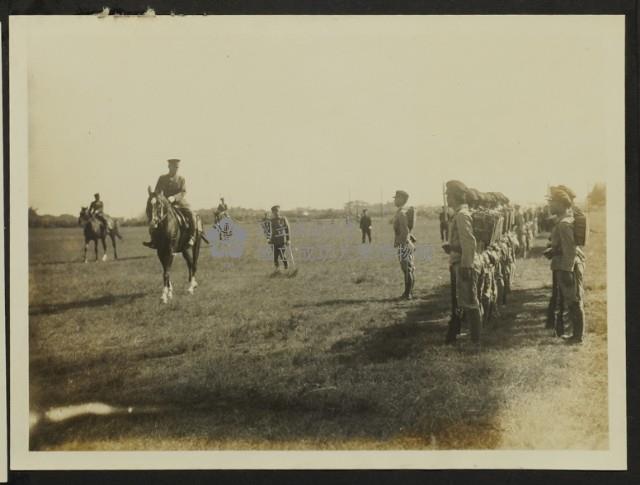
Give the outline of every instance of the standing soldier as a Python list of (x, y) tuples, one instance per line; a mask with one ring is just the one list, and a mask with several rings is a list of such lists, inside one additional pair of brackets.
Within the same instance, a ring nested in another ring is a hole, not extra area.
[[(466, 201), (468, 188), (461, 182), (456, 180), (446, 182), (447, 205), (454, 209), (455, 213), (450, 225), (449, 243), (445, 243), (444, 248), (449, 255), (451, 270), (455, 280), (455, 289), (457, 305), (463, 312), (463, 318), (469, 323), (472, 342), (480, 342), (481, 314), (477, 290), (479, 271), (476, 249), (476, 240), (473, 233), (472, 216)], [(446, 342), (452, 344), (455, 340), (458, 332), (457, 323), (452, 319), (449, 324)]]
[[(195, 216), (191, 210), (185, 196), (186, 194), (186, 186), (185, 179), (181, 176), (177, 174), (180, 161), (179, 159), (168, 159), (168, 165), (169, 173), (159, 176), (154, 192), (158, 195), (161, 191), (172, 205), (177, 209), (188, 219), (189, 225), (189, 238), (188, 245), (193, 246), (195, 242), (196, 222)], [(143, 242), (144, 246), (155, 249), (152, 239), (150, 242)]]
[(279, 259), (282, 259), (284, 268), (286, 271), (288, 268), (288, 261), (286, 253), (286, 249), (290, 242), (290, 227), (287, 218), (279, 214), (280, 206), (275, 204), (271, 209), (272, 215), (270, 220), (271, 232), (269, 243), (273, 245), (274, 257), (274, 264), (277, 272), (279, 269)]
[(576, 243), (574, 233), (574, 219), (571, 211), (572, 201), (569, 190), (563, 186), (551, 187), (551, 197), (550, 204), (551, 212), (558, 217), (558, 221), (551, 233), (551, 245), (547, 256), (551, 258), (551, 269), (557, 282), (560, 295), (568, 309), (569, 317), (572, 323), (572, 336), (567, 339), (567, 343), (582, 343), (585, 319), (583, 301), (584, 292), (583, 285), (583, 277), (585, 260), (584, 255)]
[(366, 208), (362, 210), (362, 214), (360, 220), (360, 227), (362, 234), (362, 244), (365, 244), (365, 239), (368, 235), (368, 242), (371, 243), (371, 229), (372, 223), (371, 218), (368, 214), (368, 210)]
[(450, 218), (449, 213), (446, 206), (442, 206), (442, 210), (439, 215), (440, 227), (440, 231), (441, 241), (444, 242), (448, 240), (449, 236), (449, 226)]
[(397, 208), (397, 211), (393, 218), (394, 242), (394, 248), (396, 248), (401, 268), (404, 275), (404, 279), (405, 289), (403, 295), (399, 298), (410, 300), (413, 298), (413, 289), (415, 282), (415, 266), (414, 262), (415, 244), (414, 246), (415, 238), (411, 233), (413, 227), (415, 214), (412, 208), (406, 209), (404, 207), (408, 200), (409, 194), (402, 190), (397, 190), (394, 196), (394, 203)]

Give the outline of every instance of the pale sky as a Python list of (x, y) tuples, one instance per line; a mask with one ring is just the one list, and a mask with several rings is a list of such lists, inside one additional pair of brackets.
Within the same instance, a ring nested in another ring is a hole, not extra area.
[(81, 205), (88, 205), (96, 191), (102, 194), (108, 214), (127, 217), (143, 213), (147, 190), (166, 169), (166, 158), (182, 158), (180, 173), (187, 179), (187, 197), (193, 208), (212, 208), (223, 194), (229, 205), (265, 209), (278, 202), (285, 209), (297, 207), (339, 208), (350, 198), (373, 202), (388, 201), (397, 188), (409, 191), (413, 205), (442, 203), (441, 182), (454, 177), (482, 191), (500, 191), (522, 204), (543, 200), (548, 183), (570, 185), (582, 199), (589, 185), (607, 178), (607, 163), (618, 162), (624, 137), (624, 18), (620, 16), (314, 17), (224, 17), (98, 18), (74, 17), (29, 20), (28, 76), (29, 114), (29, 204), (43, 214), (77, 213)]

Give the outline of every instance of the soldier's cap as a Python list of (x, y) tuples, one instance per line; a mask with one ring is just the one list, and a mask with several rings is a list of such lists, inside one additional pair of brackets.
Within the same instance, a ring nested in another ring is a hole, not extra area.
[(275, 205), (271, 207), (271, 211), (273, 212), (280, 209), (280, 206), (279, 205)]
[(98, 197), (101, 195), (99, 193), (95, 193), (94, 196), (94, 197)]
[(465, 184), (460, 181), (456, 180), (451, 180), (447, 182), (446, 183), (446, 189), (448, 193), (459, 193), (463, 194), (468, 193), (468, 188)]
[(576, 198), (576, 196), (575, 192), (568, 187), (564, 185), (559, 185), (554, 188), (556, 188), (560, 190), (563, 190), (570, 198), (572, 200)]
[(180, 159), (172, 158), (173, 159), (169, 159), (166, 161), (170, 164), (178, 164), (180, 163)]
[(473, 188), (468, 188), (466, 194), (467, 192), (467, 201), (472, 203), (479, 202), (481, 199), (480, 192), (477, 190)]
[(573, 198), (566, 191), (562, 189), (558, 186), (559, 187), (552, 187), (550, 196), (548, 200), (555, 201), (559, 201), (567, 203), (571, 205)]
[(396, 190), (394, 197), (393, 195), (394, 200), (396, 198), (402, 198), (407, 199), (409, 198), (409, 194), (406, 191), (402, 190)]

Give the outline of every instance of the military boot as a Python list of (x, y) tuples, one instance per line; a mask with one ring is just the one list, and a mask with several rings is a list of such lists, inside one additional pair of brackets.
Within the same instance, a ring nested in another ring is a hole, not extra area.
[(480, 336), (482, 324), (482, 318), (481, 313), (479, 309), (465, 309), (465, 313), (467, 316), (471, 335), (471, 339), (474, 343), (478, 343), (480, 340)]
[(584, 325), (584, 310), (580, 304), (581, 303), (574, 303), (570, 308), (569, 314), (572, 321), (572, 336), (566, 339), (565, 342), (568, 344), (578, 344), (582, 343), (583, 339)]

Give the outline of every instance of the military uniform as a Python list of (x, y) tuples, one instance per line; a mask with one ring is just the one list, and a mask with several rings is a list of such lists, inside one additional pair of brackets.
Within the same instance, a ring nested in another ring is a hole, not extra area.
[[(455, 285), (456, 306), (462, 310), (463, 317), (469, 324), (472, 339), (475, 343), (479, 341), (482, 322), (482, 311), (479, 301), (479, 291), (478, 284), (482, 266), (477, 250), (477, 245), (473, 230), (472, 214), (467, 203), (459, 202), (466, 199), (469, 189), (461, 182), (453, 180), (446, 183), (448, 197), (454, 197), (458, 205), (450, 204), (456, 208), (449, 227), (449, 243), (444, 245), (449, 254), (450, 271), (452, 276), (452, 286)], [(450, 322), (446, 339), (448, 343), (455, 341), (459, 328), (458, 324), (453, 317)]]
[(364, 244), (367, 236), (370, 244), (371, 242), (371, 228), (372, 222), (371, 218), (367, 213), (363, 213), (360, 219), (360, 223), (359, 223), (362, 234), (362, 243)]
[(106, 228), (110, 228), (111, 224), (109, 218), (104, 213), (104, 204), (102, 200), (93, 200), (89, 206), (88, 211), (89, 215), (95, 216), (101, 223), (105, 225)]
[(286, 247), (290, 242), (290, 237), (291, 235), (289, 223), (286, 217), (273, 214), (270, 220), (271, 232), (271, 236), (269, 241), (273, 246), (274, 266), (279, 269), (279, 260), (282, 260), (284, 268), (288, 270), (288, 261), (286, 253)]
[(573, 217), (568, 210), (560, 219), (552, 231), (551, 238), (551, 269), (557, 285), (558, 297), (562, 299), (563, 303), (567, 306), (573, 329), (573, 339), (578, 342), (582, 340), (584, 329), (584, 312), (583, 299), (584, 295), (583, 278), (585, 263), (585, 258), (583, 253), (575, 243), (573, 228)]
[[(404, 278), (405, 289), (402, 298), (413, 299), (413, 290), (415, 282), (415, 263), (414, 259), (415, 251), (414, 239), (411, 233), (410, 223), (407, 210), (403, 207), (399, 207), (396, 212), (392, 221), (394, 233), (394, 247), (396, 249), (400, 265)], [(394, 198), (403, 198), (408, 201), (408, 194), (403, 191), (397, 191)]]

